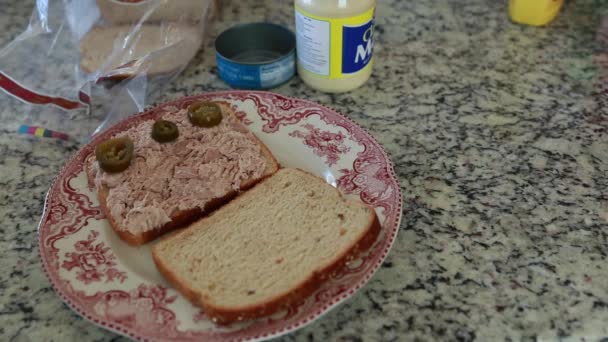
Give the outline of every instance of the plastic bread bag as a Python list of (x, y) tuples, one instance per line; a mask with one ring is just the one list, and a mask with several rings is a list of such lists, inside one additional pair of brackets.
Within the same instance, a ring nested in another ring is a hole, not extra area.
[(6, 129), (26, 134), (76, 140), (83, 143), (123, 118), (143, 110), (184, 69), (200, 48), (217, 6), (217, 0), (37, 0), (27, 29), (0, 50), (0, 97), (9, 107), (2, 110), (18, 114), (22, 122), (11, 122)]

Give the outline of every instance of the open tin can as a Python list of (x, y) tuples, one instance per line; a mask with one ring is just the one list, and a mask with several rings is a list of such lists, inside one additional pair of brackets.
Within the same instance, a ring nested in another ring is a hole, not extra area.
[(285, 27), (276, 24), (266, 23), (252, 23), (235, 26), (221, 33), (215, 41), (216, 55), (220, 78), (234, 88), (251, 89), (266, 89), (275, 87), (290, 80), (295, 75), (295, 58), (296, 42), (294, 33)]

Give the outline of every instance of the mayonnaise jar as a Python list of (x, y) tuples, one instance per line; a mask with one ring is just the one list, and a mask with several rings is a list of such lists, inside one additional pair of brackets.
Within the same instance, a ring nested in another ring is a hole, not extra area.
[(298, 72), (302, 80), (311, 87), (324, 92), (346, 92), (359, 87), (365, 83), (371, 75), (373, 64), (373, 46), (374, 23), (376, 0), (295, 0), (296, 31)]

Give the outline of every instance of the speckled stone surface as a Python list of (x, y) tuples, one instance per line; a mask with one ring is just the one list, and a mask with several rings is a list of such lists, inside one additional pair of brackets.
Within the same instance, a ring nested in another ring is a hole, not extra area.
[[(432, 340), (554, 340), (562, 338), (590, 341), (608, 339), (608, 115), (602, 94), (603, 61), (607, 61), (608, 44), (599, 32), (608, 3), (588, 0), (569, 2), (557, 20), (545, 29), (513, 25), (508, 19), (505, 1), (465, 0), (383, 1), (379, 3), (376, 48), (377, 63), (373, 77), (365, 86), (348, 94), (328, 95), (316, 92), (295, 79), (274, 91), (279, 93), (313, 100), (337, 109), (371, 131), (392, 156), (404, 193), (404, 217), (397, 241), (385, 264), (361, 292), (326, 316), (283, 340), (353, 341)], [(74, 314), (54, 293), (40, 266), (36, 243), (36, 228), (47, 188), (67, 157), (77, 149), (75, 144), (15, 135), (21, 114), (13, 110), (15, 101), (0, 93), (0, 304), (0, 341), (123, 341), (122, 337), (96, 327)], [(226, 7), (212, 34), (239, 22), (261, 20), (292, 24), (293, 16), (289, 1), (233, 0)], [(218, 78), (210, 42), (159, 101), (193, 93), (228, 88)], [(25, 28), (34, 1), (0, 0), (0, 44), (5, 44)]]

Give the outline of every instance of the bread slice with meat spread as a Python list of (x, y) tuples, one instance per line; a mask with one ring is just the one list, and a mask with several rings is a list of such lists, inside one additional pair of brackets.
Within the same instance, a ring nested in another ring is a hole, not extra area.
[(300, 300), (314, 291), (334, 272), (339, 272), (346, 264), (348, 260), (356, 257), (375, 242), (380, 231), (380, 225), (374, 210), (361, 202), (347, 200), (334, 188), (323, 180), (303, 171), (295, 169), (282, 169), (213, 213), (183, 230), (162, 239), (153, 247), (153, 258), (161, 274), (193, 303), (203, 307), (207, 315), (217, 322), (226, 323), (269, 315)]
[(223, 118), (219, 125), (209, 128), (195, 126), (189, 121), (187, 109), (173, 109), (162, 114), (160, 118), (176, 123), (180, 135), (174, 142), (158, 143), (151, 136), (153, 120), (144, 121), (114, 137), (128, 136), (134, 144), (133, 158), (128, 168), (122, 172), (110, 173), (102, 170), (93, 153), (87, 160), (86, 171), (89, 181), (96, 189), (101, 208), (114, 231), (125, 241), (132, 245), (140, 245), (151, 241), (165, 233), (193, 222), (227, 202), (239, 193), (279, 170), (279, 164), (265, 145), (241, 123), (228, 106), (220, 104)]

